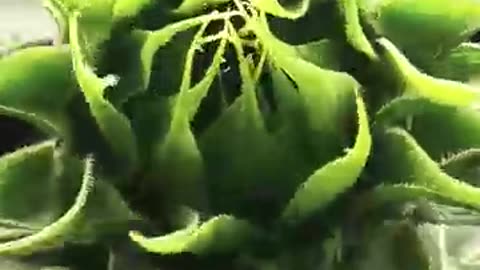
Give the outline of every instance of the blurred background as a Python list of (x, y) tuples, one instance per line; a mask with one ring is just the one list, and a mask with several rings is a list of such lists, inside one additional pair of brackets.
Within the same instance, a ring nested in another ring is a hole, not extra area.
[(52, 39), (56, 36), (57, 28), (49, 13), (42, 6), (42, 0), (0, 0), (0, 54), (9, 47), (13, 47), (26, 42), (48, 39)]

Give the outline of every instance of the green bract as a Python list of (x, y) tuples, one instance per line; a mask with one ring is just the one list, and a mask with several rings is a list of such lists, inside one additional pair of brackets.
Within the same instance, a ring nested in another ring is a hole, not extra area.
[[(16, 269), (49, 269), (47, 265), (59, 265), (67, 269), (172, 269), (207, 269), (214, 267), (225, 269), (445, 269), (445, 240), (436, 246), (428, 239), (429, 233), (446, 233), (441, 226), (480, 222), (480, 190), (477, 171), (480, 159), (480, 90), (475, 81), (480, 74), (480, 47), (468, 39), (480, 29), (480, 4), (474, 0), (322, 0), (279, 1), (275, 0), (107, 0), (44, 0), (61, 31), (59, 44), (13, 50), (0, 58), (0, 114), (27, 122), (48, 139), (3, 155), (0, 164), (0, 263)], [(474, 263), (475, 254), (462, 252), (455, 269)]]

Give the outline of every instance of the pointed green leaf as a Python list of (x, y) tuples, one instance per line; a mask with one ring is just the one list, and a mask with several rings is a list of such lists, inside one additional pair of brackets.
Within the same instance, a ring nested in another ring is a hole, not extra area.
[(146, 35), (146, 40), (141, 50), (141, 60), (143, 68), (143, 81), (144, 89), (148, 88), (150, 81), (151, 72), (154, 56), (159, 49), (164, 46), (177, 34), (204, 23), (216, 20), (221, 20), (238, 14), (238, 12), (226, 12), (222, 13), (214, 12), (213, 13), (183, 20), (175, 23), (170, 24), (156, 31), (140, 31), (142, 35)]
[[(272, 72), (274, 100), (277, 108), (271, 115), (260, 113), (254, 94), (249, 97), (245, 91), (212, 126), (201, 137), (202, 148), (209, 172), (211, 194), (223, 194), (218, 196), (212, 196), (216, 207), (221, 206), (220, 210), (235, 209), (236, 214), (252, 216), (255, 211), (258, 218), (267, 219), (280, 215), (287, 199), (291, 198), (292, 192), (299, 185), (317, 168), (337, 156), (345, 146), (351, 143), (343, 129), (338, 123), (346, 123), (355, 107), (353, 96), (356, 85), (350, 76), (322, 69), (297, 57), (295, 48), (278, 40), (266, 32), (259, 35), (268, 50), (269, 56), (273, 63)], [(267, 203), (269, 211), (259, 209), (251, 210), (260, 203)], [(248, 76), (244, 76), (243, 90), (254, 89), (248, 83)], [(287, 74), (296, 85), (289, 81)], [(276, 190), (271, 190), (272, 185), (276, 186)], [(266, 121), (267, 130), (263, 117)]]
[(68, 136), (68, 123), (65, 116), (67, 107), (72, 99), (77, 90), (75, 81), (72, 75), (72, 69), (69, 55), (69, 51), (67, 47), (33, 47), (17, 51), (6, 57), (0, 59), (0, 113), (14, 116), (29, 122), (48, 133), (64, 136)]
[(404, 95), (409, 95), (428, 98), (429, 99), (436, 103), (448, 105), (463, 106), (471, 105), (480, 101), (480, 90), (465, 84), (459, 82), (436, 78), (430, 76), (419, 71), (400, 51), (395, 45), (385, 38), (382, 38), (377, 41), (385, 51), (384, 55), (386, 59), (398, 75)]
[(255, 235), (255, 228), (247, 222), (228, 215), (220, 215), (210, 219), (202, 224), (194, 226), (190, 226), (184, 229), (163, 236), (151, 238), (145, 237), (140, 233), (133, 230), (130, 234), (130, 238), (139, 245), (149, 252), (163, 254), (170, 254), (183, 253), (187, 252), (202, 255), (217, 253), (227, 253), (238, 250), (251, 241)]
[(167, 134), (154, 147), (157, 152), (154, 158), (155, 165), (162, 174), (166, 187), (168, 187), (170, 200), (178, 200), (182, 203), (187, 203), (188, 205), (200, 207), (199, 203), (204, 199), (198, 196), (204, 196), (201, 191), (202, 189), (201, 181), (203, 176), (203, 163), (201, 154), (198, 148), (196, 140), (191, 129), (190, 124), (197, 110), (200, 106), (202, 99), (206, 96), (211, 85), (220, 69), (220, 66), (227, 43), (226, 38), (223, 38), (214, 56), (212, 63), (206, 72), (202, 80), (191, 88), (191, 75), (193, 64), (194, 55), (197, 50), (197, 46), (201, 45), (200, 40), (208, 24), (204, 24), (195, 37), (188, 52), (182, 82), (179, 93), (172, 99), (171, 116), (171, 122)]
[(343, 157), (335, 160), (327, 164), (312, 174), (302, 186), (297, 191), (292, 199), (288, 204), (283, 213), (283, 219), (292, 222), (302, 221), (316, 211), (320, 210), (325, 207), (340, 194), (344, 192), (355, 184), (356, 181), (363, 169), (370, 153), (371, 141), (367, 113), (362, 99), (357, 88), (356, 93), (357, 97), (358, 133), (353, 148)]
[(0, 243), (0, 255), (26, 255), (52, 246), (53, 245), (61, 244), (75, 224), (86, 203), (88, 195), (93, 186), (93, 178), (92, 174), (93, 170), (93, 161), (91, 158), (87, 158), (85, 162), (85, 170), (82, 180), (82, 184), (74, 203), (70, 209), (67, 212), (54, 222), (46, 226), (39, 231), (31, 235), (26, 236), (16, 240)]
[[(231, 40), (239, 60), (239, 70), (242, 81), (240, 88), (241, 94), (205, 131), (200, 134), (199, 146), (206, 165), (209, 192), (211, 196), (211, 207), (217, 212), (229, 211), (242, 216), (257, 217), (261, 219), (267, 219), (276, 217), (281, 206), (288, 197), (294, 187), (300, 182), (296, 165), (289, 167), (283, 165), (288, 164), (299, 163), (296, 159), (298, 155), (294, 156), (289, 138), (285, 137), (282, 142), (268, 133), (263, 116), (258, 103), (255, 84), (249, 62), (246, 58), (238, 36), (232, 31)], [(255, 207), (260, 203), (267, 203), (268, 207)], [(272, 185), (276, 186), (275, 190), (270, 189)]]
[(107, 87), (116, 85), (111, 78), (107, 77), (103, 79), (99, 78), (93, 71), (91, 67), (86, 63), (84, 53), (79, 40), (80, 38), (78, 30), (78, 13), (69, 18), (70, 28), (70, 35), (73, 65), (78, 82), (84, 94), (86, 100), (89, 105), (92, 114), (96, 120), (97, 124), (112, 150), (116, 156), (126, 162), (127, 170), (136, 165), (137, 159), (137, 150), (136, 141), (128, 119), (120, 112), (115, 109), (111, 103), (104, 98), (104, 92)]

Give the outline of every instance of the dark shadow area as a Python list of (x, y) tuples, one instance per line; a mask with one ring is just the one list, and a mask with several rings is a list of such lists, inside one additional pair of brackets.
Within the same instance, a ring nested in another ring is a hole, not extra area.
[(32, 144), (39, 141), (43, 139), (43, 135), (37, 130), (32, 126), (25, 122), (11, 117), (4, 116), (0, 116), (0, 130), (1, 134), (0, 153), (2, 155), (14, 151), (19, 148), (25, 146)]
[(477, 31), (470, 39), (471, 42), (480, 42), (480, 31)]

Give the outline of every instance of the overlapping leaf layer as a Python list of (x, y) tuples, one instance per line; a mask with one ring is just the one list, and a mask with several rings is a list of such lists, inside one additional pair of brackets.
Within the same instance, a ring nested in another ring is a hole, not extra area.
[[(131, 264), (146, 270), (172, 266), (176, 269), (349, 269), (474, 269), (476, 253), (457, 254), (454, 267), (443, 242), (434, 244), (428, 238), (432, 224), (461, 224), (478, 222), (480, 215), (480, 187), (478, 181), (480, 138), (480, 87), (474, 82), (480, 74), (480, 48), (468, 39), (480, 29), (480, 2), (473, 0), (302, 0), (288, 1), (266, 0), (45, 0), (45, 4), (57, 21), (61, 31), (61, 44), (15, 50), (0, 58), (0, 115), (23, 120), (43, 133), (48, 140), (7, 153), (0, 158), (0, 262), (24, 269), (45, 269), (44, 265), (61, 265), (70, 269), (99, 269), (118, 270)], [(95, 260), (82, 260), (83, 256), (93, 256)], [(385, 256), (378, 260), (375, 249)], [(40, 262), (36, 256), (50, 258)]]

